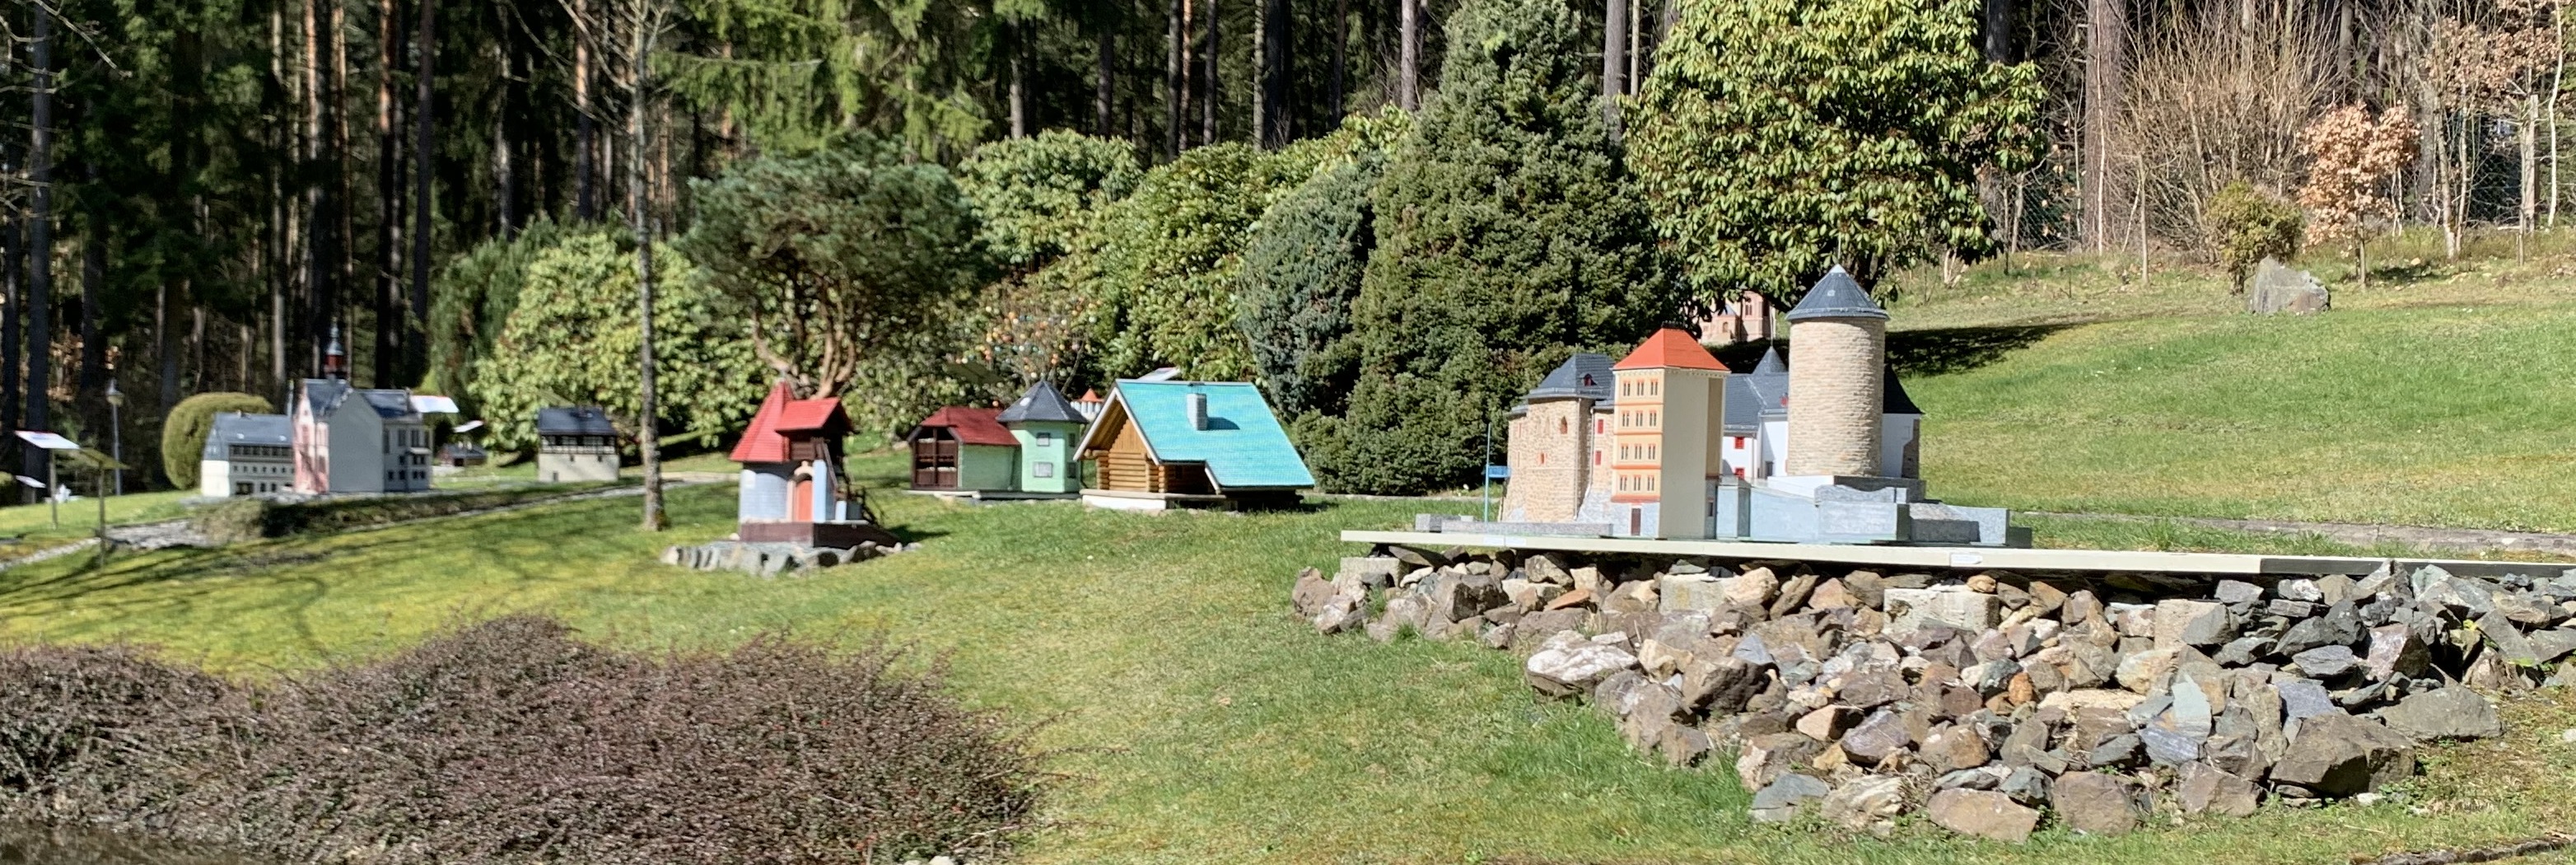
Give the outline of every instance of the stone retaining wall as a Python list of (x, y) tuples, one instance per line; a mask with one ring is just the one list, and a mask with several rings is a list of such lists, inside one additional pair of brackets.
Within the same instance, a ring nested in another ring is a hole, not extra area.
[(2362, 796), (2412, 774), (2420, 742), (2500, 736), (2503, 727), (2487, 694), (2576, 681), (2576, 571), (2476, 580), (2432, 568), (2351, 578), (2240, 580), (2162, 575), (2034, 577), (1999, 571), (1889, 573), (1793, 563), (1448, 553), (1400, 548), (1343, 560), (1338, 574), (1300, 573), (1292, 605), (1321, 632), (1470, 641), (1524, 655), (1524, 681), (1543, 696), (1591, 700), (1634, 748), (1686, 767), (1727, 752), (1761, 822), (1813, 812), (1853, 828), (1883, 830), (1908, 812), (1962, 834), (2019, 842), (2047, 816), (2079, 832), (2119, 835), (2155, 813), (2250, 815), (2266, 798), (2291, 805)]
[(733, 570), (767, 576), (793, 571), (829, 567), (866, 560), (914, 548), (913, 544), (891, 547), (868, 541), (851, 548), (820, 548), (791, 543), (720, 540), (699, 545), (668, 547), (662, 557), (662, 563), (700, 570)]

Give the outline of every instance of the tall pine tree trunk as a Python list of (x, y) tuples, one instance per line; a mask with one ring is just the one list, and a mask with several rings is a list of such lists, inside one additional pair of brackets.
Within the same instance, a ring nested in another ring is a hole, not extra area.
[(416, 136), (412, 154), (414, 182), (411, 210), (413, 221), (410, 258), (412, 284), (408, 318), (413, 369), (424, 369), (430, 299), (430, 271), (432, 220), (435, 208), (432, 196), (434, 92), (436, 0), (419, 0), (421, 16), (415, 37), (417, 47), (416, 92), (413, 113)]
[(1204, 96), (1200, 105), (1202, 117), (1202, 144), (1213, 144), (1220, 140), (1219, 112), (1223, 99), (1219, 76), (1220, 50), (1220, 19), (1219, 0), (1205, 0), (1206, 43), (1202, 53), (1204, 60)]
[[(32, 16), (30, 59), (32, 65), (29, 164), (31, 207), (27, 224), (29, 272), (25, 332), (27, 366), (24, 423), (26, 429), (51, 430), (49, 398), (51, 374), (51, 248), (52, 201), (51, 166), (53, 133), (52, 122), (51, 16), (42, 13)], [(26, 447), (23, 464), (25, 475), (44, 478), (47, 457), (43, 451)]]
[(1399, 60), (1397, 98), (1399, 107), (1407, 111), (1417, 110), (1419, 106), (1419, 79), (1418, 75), (1419, 43), (1418, 0), (1399, 0)]
[[(81, 309), (78, 324), (80, 347), (75, 399), (78, 404), (87, 408), (90, 421), (105, 421), (99, 398), (105, 387), (107, 371), (106, 345), (101, 332), (101, 314), (106, 302), (108, 229), (94, 205), (84, 213), (82, 237)], [(84, 160), (86, 179), (93, 188), (104, 188), (97, 162)], [(90, 429), (104, 428), (99, 423), (91, 423)]]
[[(593, 74), (591, 68), (591, 36), (587, 30), (577, 28), (573, 38), (574, 58), (572, 87), (575, 101), (576, 131), (574, 164), (575, 214), (578, 220), (586, 222), (596, 217), (593, 186), (595, 145), (590, 89)], [(589, 0), (576, 0), (574, 13), (578, 22), (589, 22)]]
[(376, 94), (376, 191), (379, 207), (374, 246), (374, 313), (377, 324), (374, 343), (374, 386), (381, 388), (397, 387), (401, 335), (396, 308), (395, 233), (399, 218), (400, 180), (397, 173), (394, 82), (396, 70), (398, 8), (395, 0), (378, 0), (379, 67)]
[(1183, 127), (1188, 101), (1188, 79), (1186, 67), (1186, 56), (1188, 0), (1170, 0), (1167, 18), (1166, 107), (1166, 156), (1176, 158), (1185, 146)]
[(2003, 64), (2012, 62), (2010, 32), (2013, 11), (2012, 0), (1982, 0), (1982, 38), (1984, 54), (1989, 62)]
[(1114, 135), (1115, 71), (1115, 30), (1110, 24), (1103, 22), (1096, 35), (1097, 63), (1095, 87), (1095, 135), (1105, 138)]
[(2111, 190), (2115, 174), (2110, 143), (2118, 102), (2125, 88), (2127, 0), (2086, 0), (2085, 98), (2083, 107), (2082, 172), (2081, 178), (2087, 240), (2096, 252), (2108, 251), (2117, 232), (2116, 221), (2123, 210)]
[(666, 528), (658, 438), (654, 318), (653, 226), (648, 212), (644, 168), (647, 145), (645, 107), (652, 88), (649, 75), (650, 23), (638, 14), (632, 43), (633, 85), (629, 92), (629, 135), (633, 150), (627, 162), (630, 217), (637, 244), (636, 258), (639, 312), (639, 385), (638, 444), (644, 478), (642, 529), (658, 532)]
[(1025, 62), (1027, 35), (1025, 22), (1004, 28), (1006, 35), (1004, 48), (1008, 53), (1008, 108), (1011, 138), (1025, 138), (1028, 134), (1028, 101), (1027, 66)]
[(1256, 127), (1261, 145), (1266, 148), (1281, 148), (1291, 140), (1293, 111), (1289, 103), (1289, 88), (1293, 73), (1291, 64), (1292, 22), (1286, 0), (1259, 0), (1256, 19), (1256, 47), (1259, 53), (1256, 93)]
[(1601, 85), (1603, 120), (1615, 127), (1618, 121), (1617, 98), (1625, 93), (1627, 30), (1629, 21), (1628, 0), (1606, 0)]
[(1346, 113), (1347, 46), (1349, 35), (1349, 0), (1334, 0), (1333, 22), (1330, 30), (1331, 46), (1330, 54), (1332, 67), (1329, 77), (1327, 104), (1328, 113), (1338, 122)]

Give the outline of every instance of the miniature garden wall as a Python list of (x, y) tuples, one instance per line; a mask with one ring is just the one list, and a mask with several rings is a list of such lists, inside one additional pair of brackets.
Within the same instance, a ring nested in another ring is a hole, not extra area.
[(1523, 655), (1526, 684), (1546, 697), (1586, 700), (1612, 717), (1629, 745), (1680, 766), (1702, 766), (1720, 754), (1753, 796), (1752, 819), (1782, 822), (1810, 812), (1852, 828), (1883, 830), (1908, 813), (1963, 834), (2019, 842), (2048, 818), (2080, 832), (2122, 834), (2153, 813), (2249, 815), (2267, 800), (2290, 804), (2369, 795), (2412, 774), (2420, 742), (2500, 736), (2502, 725), (2486, 693), (2576, 681), (2576, 572), (2482, 580), (2431, 568), (2350, 578), (2236, 580), (2162, 574), (2040, 579), (1996, 570), (1892, 574), (1794, 563), (1449, 553), (1399, 548), (1344, 560), (1337, 574), (1301, 573), (1291, 602), (1321, 633), (1468, 641)]

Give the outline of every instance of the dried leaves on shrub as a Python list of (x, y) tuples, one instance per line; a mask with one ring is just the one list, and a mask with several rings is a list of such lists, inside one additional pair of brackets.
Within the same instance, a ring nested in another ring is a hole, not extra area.
[(768, 637), (727, 653), (650, 658), (583, 645), (552, 620), (514, 616), (471, 627), (380, 662), (328, 670), (253, 689), (162, 666), (124, 649), (34, 649), (0, 655), (0, 817), (90, 822), (223, 843), (299, 860), (358, 855), (387, 862), (882, 862), (939, 852), (999, 853), (1020, 837), (1031, 821), (1041, 779), (1025, 737), (988, 715), (963, 709), (943, 693), (938, 676), (893, 670), (903, 654), (878, 645), (851, 655)]

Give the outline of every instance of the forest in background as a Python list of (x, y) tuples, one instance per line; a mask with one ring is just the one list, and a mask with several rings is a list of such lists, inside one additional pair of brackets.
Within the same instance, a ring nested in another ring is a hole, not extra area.
[[(0, 424), (105, 440), (109, 383), (128, 397), (120, 431), (128, 461), (149, 468), (160, 419), (186, 394), (237, 390), (280, 401), (338, 333), (359, 382), (456, 394), (494, 424), (499, 445), (523, 445), (526, 406), (595, 401), (635, 418), (636, 249), (655, 250), (667, 395), (656, 425), (703, 443), (738, 421), (769, 377), (845, 396), (873, 430), (896, 430), (928, 405), (1003, 397), (1042, 377), (1077, 389), (1170, 363), (1199, 376), (1262, 381), (1331, 487), (1413, 491), (1465, 478), (1483, 422), (1569, 349), (1606, 347), (1742, 287), (1789, 295), (1835, 260), (1865, 274), (2023, 249), (2188, 253), (2220, 264), (2242, 211), (2299, 200), (2307, 225), (2350, 243), (2403, 224), (2530, 230), (2556, 225), (2566, 28), (2555, 0), (2083, 0), (966, 0), (63, 0), (9, 5), (0, 145)], [(2313, 165), (2341, 151), (2339, 166), (2403, 160), (2316, 199)], [(2310, 130), (2348, 106), (2368, 108), (2340, 150)]]

